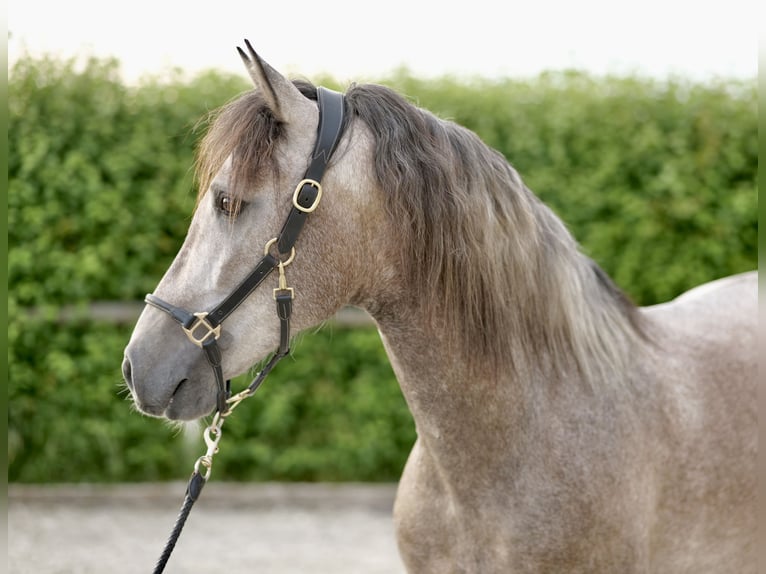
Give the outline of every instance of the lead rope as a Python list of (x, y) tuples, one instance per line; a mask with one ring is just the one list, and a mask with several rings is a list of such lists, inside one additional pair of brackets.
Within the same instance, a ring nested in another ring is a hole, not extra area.
[(218, 452), (224, 422), (241, 402), (254, 394), (266, 377), (280, 360), (289, 353), (290, 331), (290, 320), (294, 295), (293, 289), (287, 285), (284, 269), (286, 263), (281, 261), (278, 265), (279, 275), (279, 287), (273, 290), (280, 322), (280, 342), (278, 350), (256, 376), (247, 388), (225, 401), (225, 410), (218, 409), (211, 422), (202, 433), (207, 447), (206, 453), (197, 459), (187, 487), (183, 504), (169, 537), (152, 573), (162, 574), (178, 540), (193, 506), (211, 474), (214, 455)]
[[(222, 415), (219, 410), (214, 417), (213, 422), (204, 430), (204, 439), (207, 446), (207, 452), (202, 456), (198, 458), (194, 465), (194, 470), (188, 483), (183, 504), (169, 537), (153, 571), (154, 574), (161, 574), (164, 570), (182, 531), (188, 517), (194, 504), (198, 498), (212, 471), (213, 456), (218, 452), (218, 445), (222, 436), (222, 427), (227, 417), (238, 404), (248, 396), (244, 391), (233, 398), (237, 401), (230, 404), (227, 412)], [(204, 466), (204, 472), (199, 469)]]

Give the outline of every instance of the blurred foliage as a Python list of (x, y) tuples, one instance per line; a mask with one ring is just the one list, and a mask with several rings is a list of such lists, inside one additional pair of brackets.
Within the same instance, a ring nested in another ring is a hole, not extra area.
[[(109, 60), (68, 61), (21, 58), (9, 76), (9, 438), (9, 480), (35, 482), (179, 479), (204, 448), (199, 434), (136, 415), (126, 402), (119, 367), (130, 328), (84, 321), (63, 325), (54, 320), (60, 306), (99, 300), (136, 300), (152, 290), (182, 242), (194, 205), (193, 154), (208, 112), (250, 87), (246, 79), (210, 72), (190, 79), (179, 74), (127, 86), (119, 78), (119, 63)], [(585, 249), (641, 305), (666, 300), (696, 284), (757, 266), (757, 98), (755, 82), (720, 81), (702, 85), (682, 80), (656, 81), (636, 77), (598, 78), (574, 72), (545, 74), (530, 80), (420, 80), (403, 71), (384, 81), (435, 113), (469, 127), (509, 159), (532, 189), (561, 215)], [(282, 361), (257, 397), (243, 404), (225, 426), (225, 446), (215, 460), (218, 479), (297, 480), (393, 480), (398, 477), (415, 436), (414, 427), (375, 330), (326, 329), (303, 337), (291, 360)], [(42, 313), (31, 321), (24, 309), (34, 306)]]

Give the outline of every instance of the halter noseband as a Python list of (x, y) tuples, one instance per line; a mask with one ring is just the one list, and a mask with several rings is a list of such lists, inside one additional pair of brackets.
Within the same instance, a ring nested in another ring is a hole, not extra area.
[[(229, 411), (230, 381), (224, 381), (222, 369), (222, 354), (217, 342), (221, 333), (221, 324), (265, 279), (277, 267), (279, 271), (279, 286), (273, 291), (280, 323), (280, 340), (278, 349), (254, 380), (239, 396), (249, 396), (254, 392), (279, 360), (290, 352), (290, 319), (292, 311), (293, 290), (286, 283), (284, 268), (291, 263), (295, 255), (295, 244), (309, 214), (317, 208), (322, 196), (322, 188), (320, 181), (343, 132), (344, 122), (344, 98), (342, 94), (319, 86), (317, 92), (319, 119), (316, 140), (308, 169), (293, 193), (291, 209), (278, 236), (266, 244), (263, 256), (252, 271), (234, 290), (230, 295), (211, 311), (193, 313), (168, 303), (153, 294), (146, 294), (145, 302), (165, 312), (178, 322), (191, 342), (203, 350), (215, 376), (217, 387), (217, 411), (222, 415)], [(288, 256), (284, 260), (271, 254), (270, 249), (274, 244), (279, 255)]]

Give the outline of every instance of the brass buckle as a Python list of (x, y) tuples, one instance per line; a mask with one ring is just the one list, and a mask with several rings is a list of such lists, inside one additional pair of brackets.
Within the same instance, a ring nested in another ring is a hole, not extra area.
[[(319, 182), (311, 179), (304, 179), (299, 182), (295, 189), (292, 200), (294, 207), (300, 211), (307, 213), (311, 213), (317, 208), (322, 196), (322, 187)], [(303, 186), (308, 184), (317, 189), (317, 195), (311, 206), (307, 207), (301, 206), (298, 202), (299, 193)]]
[[(182, 327), (190, 341), (201, 348), (203, 347), (203, 343), (212, 336), (216, 340), (220, 337), (221, 331), (221, 325), (219, 325), (214, 328), (206, 318), (208, 314), (207, 312), (200, 312), (192, 314), (197, 318), (190, 328)], [(195, 336), (195, 332), (201, 327), (204, 327), (206, 330), (204, 334), (199, 338)]]

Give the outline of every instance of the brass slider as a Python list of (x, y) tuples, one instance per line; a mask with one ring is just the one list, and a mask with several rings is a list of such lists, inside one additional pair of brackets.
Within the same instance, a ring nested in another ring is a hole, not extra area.
[[(208, 314), (207, 312), (198, 312), (193, 315), (197, 318), (189, 328), (182, 327), (189, 340), (201, 348), (203, 347), (203, 343), (212, 336), (216, 340), (220, 337), (221, 331), (221, 325), (213, 327), (206, 318)], [(200, 328), (204, 328), (205, 330), (201, 337), (196, 336), (196, 331)]]
[[(311, 179), (303, 179), (296, 187), (294, 192), (292, 201), (295, 208), (305, 213), (311, 213), (317, 208), (322, 196), (322, 187), (319, 182)], [(309, 185), (317, 189), (317, 194), (312, 204), (308, 207), (301, 206), (298, 201), (300, 192), (304, 185)]]

